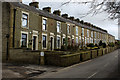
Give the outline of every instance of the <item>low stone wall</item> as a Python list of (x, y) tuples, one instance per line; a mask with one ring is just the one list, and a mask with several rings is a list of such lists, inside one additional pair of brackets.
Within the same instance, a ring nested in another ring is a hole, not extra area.
[(10, 50), (9, 61), (8, 62), (16, 63), (27, 64), (40, 64), (40, 52), (36, 51), (24, 51), (21, 49), (12, 49)]
[(91, 51), (86, 51), (81, 53), (81, 59), (82, 57), (81, 61), (85, 61), (91, 59)]
[(97, 57), (97, 50), (93, 50), (91, 51), (92, 57), (92, 59)]
[(98, 49), (97, 52), (98, 56), (102, 56), (103, 54), (103, 49)]

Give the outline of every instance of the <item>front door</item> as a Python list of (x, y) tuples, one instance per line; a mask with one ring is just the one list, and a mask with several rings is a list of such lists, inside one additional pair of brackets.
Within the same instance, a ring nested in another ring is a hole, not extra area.
[(33, 36), (33, 50), (36, 50), (36, 36)]
[(51, 37), (51, 50), (53, 50), (53, 37)]

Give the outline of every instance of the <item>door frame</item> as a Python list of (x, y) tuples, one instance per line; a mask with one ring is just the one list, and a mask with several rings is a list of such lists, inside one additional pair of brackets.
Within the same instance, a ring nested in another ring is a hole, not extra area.
[(36, 39), (36, 49), (34, 50), (38, 50), (38, 35), (34, 34), (32, 36), (32, 51), (33, 49), (33, 38), (35, 35)]
[(53, 51), (54, 49), (54, 36), (50, 36), (50, 51), (51, 49), (51, 38), (53, 38), (52, 46), (53, 44), (52, 49)]

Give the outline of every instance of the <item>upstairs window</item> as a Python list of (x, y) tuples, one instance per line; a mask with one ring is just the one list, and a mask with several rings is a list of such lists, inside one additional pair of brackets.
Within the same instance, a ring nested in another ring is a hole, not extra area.
[(69, 35), (70, 33), (70, 25), (67, 25), (67, 31)]
[(96, 39), (96, 32), (94, 32), (95, 37)]
[(91, 37), (93, 37), (93, 31), (91, 31)]
[(43, 30), (47, 30), (47, 20), (45, 19), (43, 19)]
[(87, 30), (87, 37), (89, 37), (89, 30)]
[(61, 33), (59, 32), (61, 31), (60, 28), (61, 30), (60, 23), (60, 22), (57, 22), (57, 32)]
[(82, 28), (82, 36), (84, 36), (84, 28)]
[(76, 26), (76, 35), (78, 35), (78, 26)]
[(28, 14), (24, 13), (22, 13), (22, 27), (27, 28), (28, 26)]

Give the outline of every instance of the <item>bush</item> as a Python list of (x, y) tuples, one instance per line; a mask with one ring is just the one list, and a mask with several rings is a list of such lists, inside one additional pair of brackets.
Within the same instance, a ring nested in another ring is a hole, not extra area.
[(87, 43), (87, 47), (94, 47), (96, 46), (92, 43), (88, 44)]
[(61, 51), (65, 51), (66, 50), (65, 46), (62, 45), (61, 47)]
[(99, 45), (100, 46), (102, 46), (102, 40), (100, 40)]
[(114, 47), (114, 43), (112, 42), (107, 45), (110, 47)]
[(103, 48), (106, 48), (106, 43), (102, 43)]

